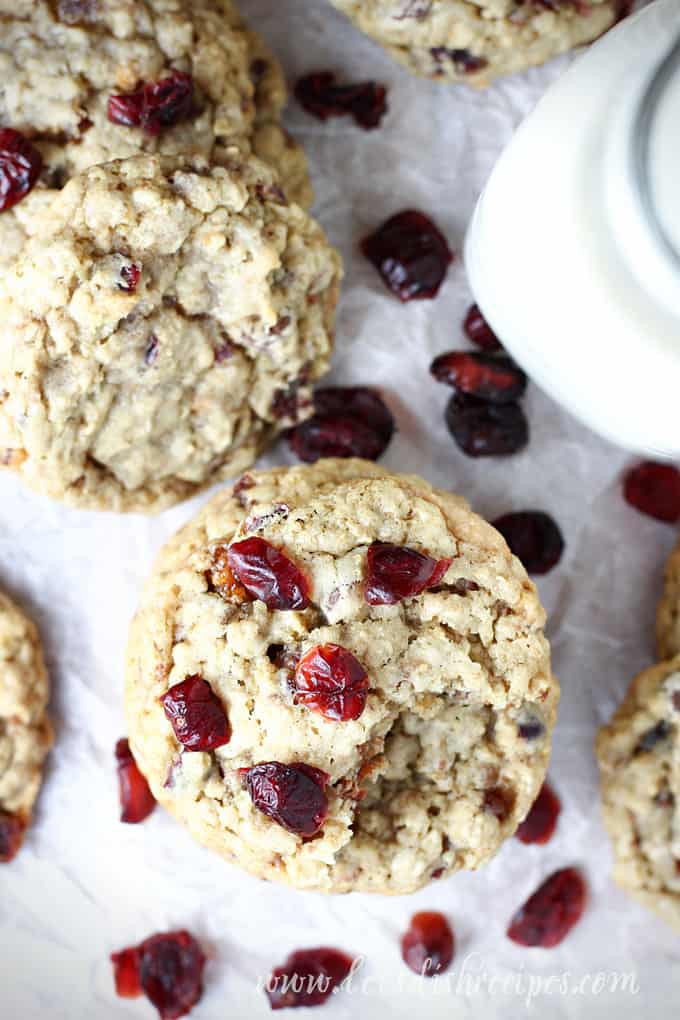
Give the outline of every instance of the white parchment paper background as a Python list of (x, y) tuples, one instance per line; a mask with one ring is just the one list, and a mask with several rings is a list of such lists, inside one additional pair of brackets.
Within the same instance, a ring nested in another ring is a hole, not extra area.
[[(680, 940), (611, 885), (609, 849), (599, 818), (593, 734), (621, 697), (633, 673), (653, 661), (653, 615), (663, 561), (674, 540), (673, 529), (636, 514), (620, 498), (620, 476), (628, 458), (584, 429), (533, 387), (526, 402), (533, 435), (527, 452), (506, 461), (469, 461), (454, 446), (442, 421), (448, 390), (432, 382), (427, 368), (434, 353), (464, 344), (460, 324), (470, 299), (462, 263), (457, 260), (437, 301), (400, 306), (355, 249), (365, 231), (406, 206), (430, 212), (459, 252), (472, 207), (505, 141), (566, 61), (502, 82), (483, 94), (417, 80), (402, 71), (322, 0), (243, 0), (244, 11), (277, 49), (291, 81), (309, 69), (336, 69), (348, 80), (374, 77), (389, 85), (390, 111), (380, 130), (366, 134), (345, 120), (322, 125), (291, 105), (288, 125), (307, 145), (318, 195), (317, 214), (347, 261), (332, 382), (383, 386), (401, 428), (385, 459), (390, 468), (421, 472), (434, 483), (463, 493), (477, 510), (491, 518), (510, 509), (541, 508), (554, 514), (567, 535), (565, 560), (539, 587), (550, 614), (549, 632), (563, 695), (550, 775), (565, 804), (556, 837), (543, 849), (511, 841), (482, 873), (458, 875), (409, 898), (322, 897), (259, 883), (203, 850), (160, 810), (138, 828), (119, 824), (113, 746), (125, 730), (122, 706), (122, 667), (127, 625), (155, 553), (168, 536), (195, 511), (198, 500), (153, 519), (71, 512), (30, 494), (4, 474), (0, 479), (0, 581), (34, 613), (44, 637), (53, 681), (53, 715), (58, 735), (34, 827), (16, 863), (0, 868), (0, 1016), (5, 1020), (109, 1020), (156, 1015), (147, 1002), (115, 999), (108, 953), (158, 930), (186, 926), (204, 941), (213, 957), (206, 972), (206, 994), (193, 1016), (209, 1020), (268, 1017), (269, 1007), (256, 982), (293, 949), (327, 943), (367, 957), (353, 994), (338, 995), (318, 1014), (337, 1020), (364, 1018), (577, 1018), (675, 1017), (680, 999)], [(504, 938), (510, 915), (550, 872), (571, 863), (584, 869), (593, 895), (585, 918), (559, 949), (524, 950)], [(442, 908), (455, 924), (459, 948), (449, 990), (419, 980), (402, 965), (397, 942), (413, 911)], [(597, 973), (634, 972), (641, 992), (589, 992)], [(550, 991), (526, 1004), (535, 977), (555, 976)], [(491, 976), (514, 979), (519, 991), (488, 987)], [(602, 391), (617, 383), (615, 363)], [(288, 459), (281, 447), (265, 463)], [(577, 300), (565, 278), (565, 300)]]

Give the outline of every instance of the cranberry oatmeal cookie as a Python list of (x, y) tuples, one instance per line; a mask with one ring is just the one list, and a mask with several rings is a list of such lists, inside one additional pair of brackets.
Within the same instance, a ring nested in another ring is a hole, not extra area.
[(4, 594), (0, 593), (0, 863), (11, 861), (20, 848), (42, 780), (43, 764), (52, 742), (52, 732), (46, 713), (48, 697), (48, 678), (43, 659), (40, 642), (35, 626)]
[(663, 593), (658, 607), (656, 632), (657, 638), (657, 652), (661, 660), (666, 660), (680, 654), (680, 541), (666, 563)]
[(141, 156), (98, 166), (71, 180), (53, 202), (49, 219), (12, 268), (0, 276), (0, 444), (3, 462), (35, 489), (71, 504), (100, 509), (153, 511), (194, 494), (203, 487), (245, 469), (276, 434), (312, 412), (311, 385), (329, 366), (341, 263), (317, 224), (299, 206), (287, 204), (274, 171), (253, 156), (244, 161), (235, 149), (230, 163), (213, 168), (200, 158)]
[(246, 474), (233, 490), (220, 493), (162, 551), (130, 631), (126, 699), (131, 747), (157, 798), (206, 845), (258, 876), (325, 892), (407, 893), (460, 868), (474, 869), (487, 862), (514, 831), (535, 799), (546, 771), (559, 688), (551, 673), (543, 610), (530, 580), (499, 534), (456, 496), (433, 488), (420, 478), (396, 475), (362, 460), (323, 460), (314, 465)]
[(312, 198), (303, 151), (285, 133), (278, 122), (287, 95), (280, 67), (258, 36), (247, 28), (230, 0), (141, 0), (0, 0), (0, 150), (26, 161), (19, 175), (24, 178), (0, 215), (0, 264), (10, 262), (41, 222), (55, 193), (70, 177), (100, 163), (143, 153), (200, 155), (214, 162), (221, 162), (228, 147), (237, 143), (245, 156), (252, 151), (269, 160), (281, 173), (281, 184), (290, 199), (308, 205)]
[(661, 916), (680, 931), (680, 657), (647, 669), (634, 680), (623, 702), (608, 725), (599, 732), (596, 747), (601, 769), (603, 818), (614, 850), (614, 879), (641, 903)]
[(595, 39), (612, 26), (623, 11), (626, 0), (330, 0), (333, 4), (366, 33), (384, 46), (390, 54), (412, 71), (431, 78), (485, 87), (495, 78), (541, 64), (559, 54)]

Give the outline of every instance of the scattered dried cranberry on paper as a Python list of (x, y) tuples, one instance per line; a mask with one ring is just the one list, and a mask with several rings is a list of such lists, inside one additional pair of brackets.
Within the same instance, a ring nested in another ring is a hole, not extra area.
[(128, 739), (122, 738), (117, 743), (115, 749), (115, 755), (117, 762), (121, 811), (120, 821), (129, 824), (138, 824), (145, 820), (155, 808), (156, 802), (145, 778), (139, 769), (130, 749)]
[(522, 843), (544, 845), (548, 843), (554, 834), (561, 810), (561, 802), (551, 786), (545, 782), (524, 821), (519, 825), (515, 835)]
[(667, 523), (677, 523), (680, 519), (680, 471), (672, 465), (647, 461), (639, 464), (630, 470), (624, 478), (624, 495), (627, 502), (643, 514)]
[(353, 958), (338, 950), (326, 947), (300, 950), (291, 954), (281, 966), (274, 969), (265, 986), (265, 991), (273, 1011), (285, 1008), (309, 1007), (323, 1004), (350, 974), (354, 965)]
[(430, 299), (436, 296), (445, 278), (448, 268), (454, 257), (444, 236), (428, 216), (416, 210), (406, 210), (391, 217), (372, 234), (363, 239), (360, 245), (361, 251), (377, 270), (388, 288), (403, 302), (419, 299)]
[(367, 130), (377, 128), (387, 111), (386, 92), (385, 87), (373, 81), (342, 85), (336, 84), (336, 76), (333, 72), (317, 71), (300, 78), (295, 87), (295, 96), (302, 107), (311, 114), (324, 121), (331, 117), (351, 115), (359, 126)]
[(401, 942), (402, 958), (409, 968), (421, 976), (430, 977), (446, 971), (453, 961), (455, 948), (455, 939), (453, 931), (448, 921), (440, 912), (419, 912), (412, 917), (409, 928), (403, 936)]
[(203, 992), (203, 974), (205, 963), (205, 956), (198, 942), (189, 932), (181, 930), (153, 935), (137, 946), (127, 948), (111, 955), (116, 991), (120, 997), (134, 998), (144, 994), (157, 1009), (161, 1020), (176, 1020), (188, 1014), (199, 1001)]
[(508, 937), (514, 942), (529, 947), (552, 948), (559, 945), (581, 918), (587, 902), (587, 887), (579, 871), (573, 868), (567, 868), (556, 872), (547, 879), (526, 902), (513, 918), (507, 931)]

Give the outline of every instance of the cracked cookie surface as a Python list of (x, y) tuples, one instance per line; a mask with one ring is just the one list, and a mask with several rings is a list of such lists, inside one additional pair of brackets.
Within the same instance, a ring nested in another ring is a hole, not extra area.
[(680, 654), (680, 540), (667, 562), (664, 574), (664, 586), (662, 596), (657, 609), (656, 633), (657, 639), (657, 653), (662, 660), (666, 660)]
[[(228, 147), (238, 144), (245, 157), (252, 152), (269, 161), (280, 173), (282, 186), (291, 200), (307, 206), (313, 201), (303, 151), (279, 125), (287, 91), (280, 66), (258, 35), (249, 29), (230, 0), (145, 0), (133, 3), (127, 0), (0, 0), (0, 127), (16, 128), (34, 143), (44, 160), (39, 183), (20, 203), (0, 215), (0, 266), (10, 263), (43, 220), (56, 191), (74, 175), (103, 162), (146, 153), (196, 155), (220, 163)], [(194, 114), (151, 135), (140, 127), (112, 123), (106, 114), (110, 95), (130, 93), (142, 83), (164, 81), (176, 70), (192, 75), (195, 105)]]
[(318, 225), (299, 206), (288, 204), (269, 165), (233, 150), (230, 163), (213, 168), (199, 158), (141, 156), (96, 167), (73, 179), (55, 199), (45, 229), (29, 242), (20, 260), (0, 277), (0, 445), (3, 461), (35, 489), (72, 504), (100, 509), (155, 510), (190, 496), (204, 486), (244, 470), (278, 432), (311, 412), (311, 385), (329, 366), (341, 265)]
[[(489, 860), (526, 814), (544, 780), (559, 689), (551, 671), (542, 610), (532, 583), (501, 537), (457, 496), (434, 489), (420, 478), (395, 475), (365, 460), (326, 460), (311, 466), (249, 473), (231, 490), (219, 494), (162, 551), (132, 626), (128, 652), (126, 702), (132, 750), (157, 799), (186, 824), (198, 840), (256, 875), (313, 890), (406, 893), (460, 868), (476, 868)], [(265, 762), (298, 763), (327, 775), (327, 816), (319, 832), (307, 839), (285, 828), (256, 807), (239, 771)], [(240, 541), (260, 539), (293, 562), (308, 588), (308, 604), (296, 610), (279, 610), (249, 596), (223, 566)], [(320, 711), (318, 701), (301, 695), (298, 662), (318, 646), (338, 646), (358, 661), (368, 677), (368, 691), (339, 722)], [(159, 701), (171, 688), (197, 676), (207, 683), (228, 716), (231, 739), (209, 752), (182, 749)], [(444, 565), (430, 588), (392, 604), (368, 605), (366, 581), (368, 551), (377, 542), (402, 546)]]
[(452, 0), (330, 0), (367, 34), (385, 47), (392, 56), (412, 71), (431, 78), (485, 87), (495, 78), (541, 64), (555, 56), (598, 37), (613, 25), (623, 8), (622, 0)]
[(0, 593), (0, 862), (8, 862), (19, 849), (41, 784), (44, 761), (52, 742), (52, 730), (46, 714), (48, 696), (48, 678), (36, 627), (5, 594)]
[(633, 681), (623, 702), (608, 725), (597, 735), (596, 750), (601, 769), (603, 818), (614, 852), (614, 879), (640, 902), (680, 930), (680, 656), (646, 670)]

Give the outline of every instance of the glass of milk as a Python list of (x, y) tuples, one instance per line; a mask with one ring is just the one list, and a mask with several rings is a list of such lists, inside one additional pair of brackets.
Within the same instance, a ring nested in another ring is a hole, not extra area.
[(632, 451), (670, 459), (680, 459), (680, 0), (657, 0), (613, 29), (570, 68), (528, 116), (501, 157), (478, 204), (466, 239), (465, 258), (473, 292), (482, 312), (503, 343), (539, 385), (601, 435)]

